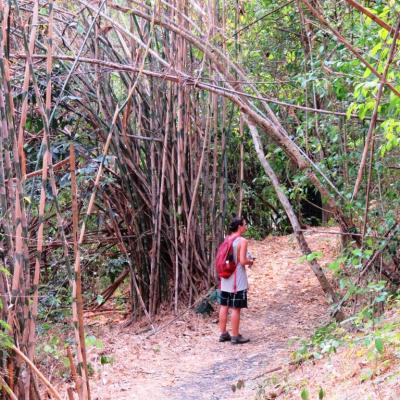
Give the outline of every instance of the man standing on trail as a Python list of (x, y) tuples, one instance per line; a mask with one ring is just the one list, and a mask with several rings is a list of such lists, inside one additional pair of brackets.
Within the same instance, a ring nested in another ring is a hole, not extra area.
[[(235, 272), (228, 278), (221, 278), (221, 289), (219, 299), (220, 304), (219, 319), (220, 336), (219, 339), (220, 342), (231, 341), (232, 344), (241, 344), (249, 342), (250, 339), (244, 337), (239, 333), (240, 317), (241, 308), (247, 308), (247, 297), (248, 281), (245, 267), (253, 265), (254, 260), (250, 258), (247, 248), (247, 240), (241, 236), (247, 229), (247, 225), (246, 220), (242, 217), (234, 217), (229, 227), (230, 235), (235, 237), (232, 244), (233, 256), (236, 267)], [(231, 322), (232, 336), (229, 333), (226, 328), (229, 308), (232, 308)]]

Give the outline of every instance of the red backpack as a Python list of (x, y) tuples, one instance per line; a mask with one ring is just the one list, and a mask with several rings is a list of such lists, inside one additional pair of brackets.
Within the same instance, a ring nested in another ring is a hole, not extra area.
[(226, 237), (217, 250), (215, 261), (216, 270), (219, 277), (227, 279), (235, 272), (237, 264), (235, 263), (233, 255), (233, 249), (232, 245), (235, 239), (239, 237), (238, 235), (231, 235)]

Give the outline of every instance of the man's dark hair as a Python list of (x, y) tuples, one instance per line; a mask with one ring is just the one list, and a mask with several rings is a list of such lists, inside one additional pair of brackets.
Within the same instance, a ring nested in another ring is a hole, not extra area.
[(245, 219), (246, 218), (234, 215), (233, 214), (233, 218), (230, 224), (229, 225), (229, 232), (232, 233), (236, 232), (238, 230), (239, 226), (243, 226), (245, 222)]

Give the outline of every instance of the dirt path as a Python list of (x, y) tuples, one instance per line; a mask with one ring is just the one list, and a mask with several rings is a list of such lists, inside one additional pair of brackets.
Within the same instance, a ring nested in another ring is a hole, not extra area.
[[(286, 364), (296, 338), (309, 336), (315, 328), (327, 320), (327, 307), (317, 281), (307, 265), (299, 263), (300, 254), (293, 236), (268, 238), (262, 241), (251, 242), (249, 248), (257, 258), (257, 264), (249, 273), (249, 309), (244, 311), (241, 326), (242, 334), (251, 338), (251, 343), (241, 346), (233, 346), (229, 343), (217, 343), (218, 329), (215, 312), (211, 317), (204, 317), (190, 312), (156, 335), (145, 340), (145, 335), (134, 334), (138, 327), (122, 328), (118, 325), (108, 325), (97, 332), (105, 346), (103, 353), (113, 355), (114, 363), (103, 365), (92, 381), (92, 398), (102, 400), (110, 399), (127, 400), (203, 400), (252, 399), (256, 394), (258, 383), (262, 381), (262, 373), (273, 368)], [(307, 234), (312, 250), (321, 250), (324, 254), (323, 264), (332, 259), (336, 246), (336, 236), (324, 233)], [(243, 379), (245, 386), (234, 393), (231, 386)], [(172, 319), (173, 315), (163, 315), (156, 324), (161, 325)], [(89, 356), (93, 359), (99, 356), (95, 351)]]

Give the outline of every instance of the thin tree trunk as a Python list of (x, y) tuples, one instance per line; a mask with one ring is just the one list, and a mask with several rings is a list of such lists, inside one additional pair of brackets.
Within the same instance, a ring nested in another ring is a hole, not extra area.
[(162, 220), (164, 209), (164, 202), (166, 173), (167, 161), (168, 147), (170, 128), (170, 115), (171, 89), (170, 84), (168, 84), (167, 101), (164, 137), (162, 151), (162, 159), (160, 183), (159, 194), (157, 228), (156, 240), (157, 244), (157, 254), (156, 261), (157, 265), (160, 265), (161, 234)]
[[(213, 181), (212, 184), (211, 198), (210, 209), (210, 214), (211, 218), (210, 222), (211, 230), (211, 245), (212, 265), (216, 254), (217, 244), (220, 242), (219, 231), (215, 223), (217, 214), (217, 182), (218, 174), (217, 176), (218, 166), (218, 152), (219, 148), (218, 131), (218, 98), (215, 94), (211, 94), (212, 101), (213, 117), (213, 153), (212, 176)], [(213, 269), (214, 277), (215, 282), (217, 278), (215, 269)]]
[[(18, 137), (18, 149), (21, 165), (21, 170), (23, 178), (26, 174), (26, 159), (23, 146), (24, 146), (24, 131), (27, 118), (28, 104), (28, 93), (30, 78), (30, 68), (28, 60), (26, 58), (25, 72), (23, 86), (22, 90), (23, 96), (23, 101), (21, 109), (21, 114)], [(35, 42), (38, 23), (39, 5), (39, 0), (35, 0), (34, 3), (32, 14), (31, 30), (29, 42), (29, 49), (30, 55), (34, 53)], [(49, 16), (49, 26), (50, 24), (50, 14)]]
[(207, 113), (205, 130), (203, 133), (203, 144), (195, 182), (195, 184), (192, 195), (190, 208), (187, 223), (187, 230), (185, 242), (186, 244), (186, 255), (188, 255), (189, 251), (190, 237), (193, 236), (192, 233), (191, 223), (193, 214), (196, 206), (198, 189), (203, 170), (203, 166), (208, 143), (208, 140), (210, 132), (210, 117)]
[[(183, 175), (185, 166), (184, 157), (185, 159), (184, 148), (184, 132), (185, 134), (184, 125), (184, 87), (178, 85), (177, 90), (178, 103), (177, 104), (177, 179), (176, 183), (177, 187), (177, 220), (179, 237), (179, 241), (182, 245), (184, 241), (184, 236), (183, 205), (185, 193), (184, 179)], [(185, 45), (182, 37), (177, 37), (177, 65), (180, 70), (184, 70)], [(185, 289), (189, 287), (187, 269), (188, 262), (183, 251), (181, 252), (182, 262), (182, 278)], [(177, 9), (182, 13), (184, 8), (183, 4), (183, 0), (177, 0)], [(181, 24), (181, 17), (178, 15), (178, 24)]]
[(157, 220), (158, 222), (157, 214), (156, 191), (156, 176), (155, 157), (155, 153), (154, 142), (152, 142), (150, 146), (150, 169), (151, 191), (152, 224), (153, 228), (152, 239), (152, 245), (150, 251), (150, 276), (149, 299), (149, 308), (150, 316), (152, 317), (155, 315), (156, 309), (157, 286), (156, 277), (156, 263), (157, 255), (156, 257), (157, 245)]

